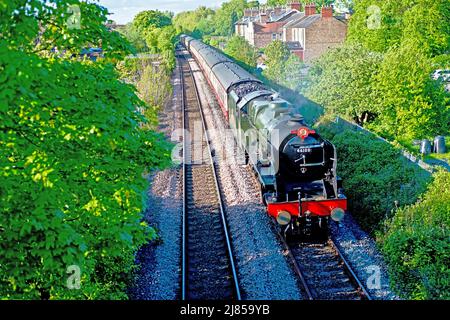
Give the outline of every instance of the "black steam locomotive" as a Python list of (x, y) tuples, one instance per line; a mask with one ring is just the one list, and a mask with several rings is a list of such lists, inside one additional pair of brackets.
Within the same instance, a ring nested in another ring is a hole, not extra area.
[(336, 174), (337, 155), (335, 147), (306, 125), (303, 118), (290, 103), (280, 97), (278, 93), (267, 87), (259, 80), (217, 50), (191, 37), (182, 35), (181, 42), (196, 60), (214, 92), (239, 146), (246, 153), (248, 161), (255, 171), (261, 184), (262, 194), (269, 215), (273, 216), (282, 227), (286, 235), (326, 235), (328, 218), (338, 221), (342, 219), (347, 208), (347, 201), (341, 190), (340, 181)]

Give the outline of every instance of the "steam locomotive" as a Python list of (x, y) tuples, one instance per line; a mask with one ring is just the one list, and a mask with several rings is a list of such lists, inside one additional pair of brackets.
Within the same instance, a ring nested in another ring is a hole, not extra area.
[(267, 207), (268, 214), (276, 219), (286, 237), (328, 236), (328, 221), (329, 217), (336, 221), (341, 221), (347, 209), (347, 199), (343, 193), (341, 180), (336, 175), (337, 156), (335, 146), (306, 125), (304, 119), (289, 102), (216, 49), (186, 35), (182, 35), (180, 41), (196, 60), (215, 95), (233, 133), (239, 147), (245, 152), (248, 162), (254, 169), (261, 185), (262, 198)]

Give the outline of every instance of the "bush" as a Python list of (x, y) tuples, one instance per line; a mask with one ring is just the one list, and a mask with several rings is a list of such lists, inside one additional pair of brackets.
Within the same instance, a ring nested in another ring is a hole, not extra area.
[(173, 90), (170, 80), (173, 69), (166, 62), (166, 58), (160, 55), (154, 55), (150, 56), (134, 57), (124, 59), (116, 65), (121, 77), (124, 81), (133, 85), (137, 88), (139, 98), (147, 104), (142, 111), (147, 121), (146, 128), (151, 129), (155, 129), (157, 125), (157, 114), (169, 100)]
[[(160, 135), (139, 126), (145, 119), (135, 108), (144, 106), (131, 87), (119, 81), (117, 73), (110, 64), (95, 64), (43, 59), (31, 54), (9, 49), (0, 41), (0, 253), (0, 297), (6, 299), (67, 299), (71, 298), (108, 299), (124, 298), (127, 282), (134, 268), (134, 255), (138, 248), (154, 235), (154, 231), (141, 221), (147, 182), (143, 176), (144, 170), (165, 166), (169, 163), (170, 148)], [(79, 290), (67, 289), (68, 267), (73, 265), (81, 268), (81, 286)]]
[(398, 206), (414, 203), (418, 197), (425, 189), (425, 185), (429, 178), (429, 173), (408, 162), (405, 158), (401, 157), (400, 152), (391, 145), (368, 134), (349, 130), (337, 131), (331, 127), (326, 130), (320, 129), (321, 133), (330, 138), (337, 148), (338, 160), (338, 174), (342, 177), (346, 195), (349, 199), (349, 209), (364, 229), (372, 233), (377, 230), (381, 223), (386, 217), (390, 217), (393, 209)]
[(397, 210), (393, 218), (386, 222), (384, 233), (379, 232), (379, 239), (389, 265), (389, 270), (393, 286), (400, 295), (408, 299), (450, 299), (450, 244), (449, 240), (450, 234), (450, 175), (448, 171), (441, 170), (435, 174), (433, 182), (429, 185), (428, 190), (416, 204)]
[(239, 63), (243, 63), (250, 67), (255, 68), (257, 64), (257, 51), (243, 38), (239, 36), (235, 35), (228, 40), (225, 50), (225, 53), (235, 59)]

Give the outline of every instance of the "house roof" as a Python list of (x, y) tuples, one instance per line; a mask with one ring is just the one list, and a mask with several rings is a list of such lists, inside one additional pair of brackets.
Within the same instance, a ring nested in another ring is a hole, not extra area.
[(291, 19), (291, 15), (292, 16), (299, 12), (298, 11), (294, 9), (284, 9), (278, 13), (274, 13), (277, 12), (272, 8), (268, 9), (270, 10), (264, 11), (258, 11), (257, 15), (251, 16), (244, 16), (234, 24), (248, 24), (248, 22), (255, 21), (259, 21), (262, 14), (263, 15), (269, 15), (269, 22), (280, 22), (284, 21), (285, 22)]
[(305, 16), (297, 21), (297, 22), (289, 26), (292, 28), (307, 28), (313, 24), (315, 22), (320, 19), (321, 19), (321, 14), (315, 14), (313, 15)]
[(254, 32), (263, 33), (269, 33), (278, 32), (281, 27), (282, 27), (284, 23), (282, 22), (270, 22), (263, 24), (254, 22)]
[(259, 14), (258, 16), (254, 16), (250, 17), (251, 16), (245, 16), (243, 17), (234, 24), (248, 24), (249, 22), (256, 21), (258, 18), (259, 20)]
[(295, 14), (291, 16), (290, 21), (289, 21), (284, 25), (284, 29), (285, 28), (291, 27), (294, 24), (296, 23), (305, 16), (305, 13), (303, 12), (296, 12)]
[(271, 17), (271, 21), (274, 22), (284, 22), (289, 19), (297, 13), (298, 13), (298, 11), (294, 9), (290, 9), (290, 10), (282, 12), (281, 14), (277, 15), (272, 15)]

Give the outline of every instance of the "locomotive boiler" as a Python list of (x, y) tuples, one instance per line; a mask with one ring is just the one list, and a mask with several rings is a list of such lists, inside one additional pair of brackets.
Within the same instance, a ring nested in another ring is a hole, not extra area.
[(217, 50), (191, 37), (183, 35), (180, 41), (196, 60), (215, 95), (232, 131), (238, 145), (244, 152), (249, 165), (254, 169), (261, 185), (262, 198), (267, 207), (268, 214), (276, 219), (286, 236), (327, 236), (327, 226), (329, 217), (336, 221), (341, 221), (347, 209), (347, 200), (342, 190), (341, 181), (336, 174), (337, 158), (335, 146), (309, 127), (295, 107), (252, 75)]

